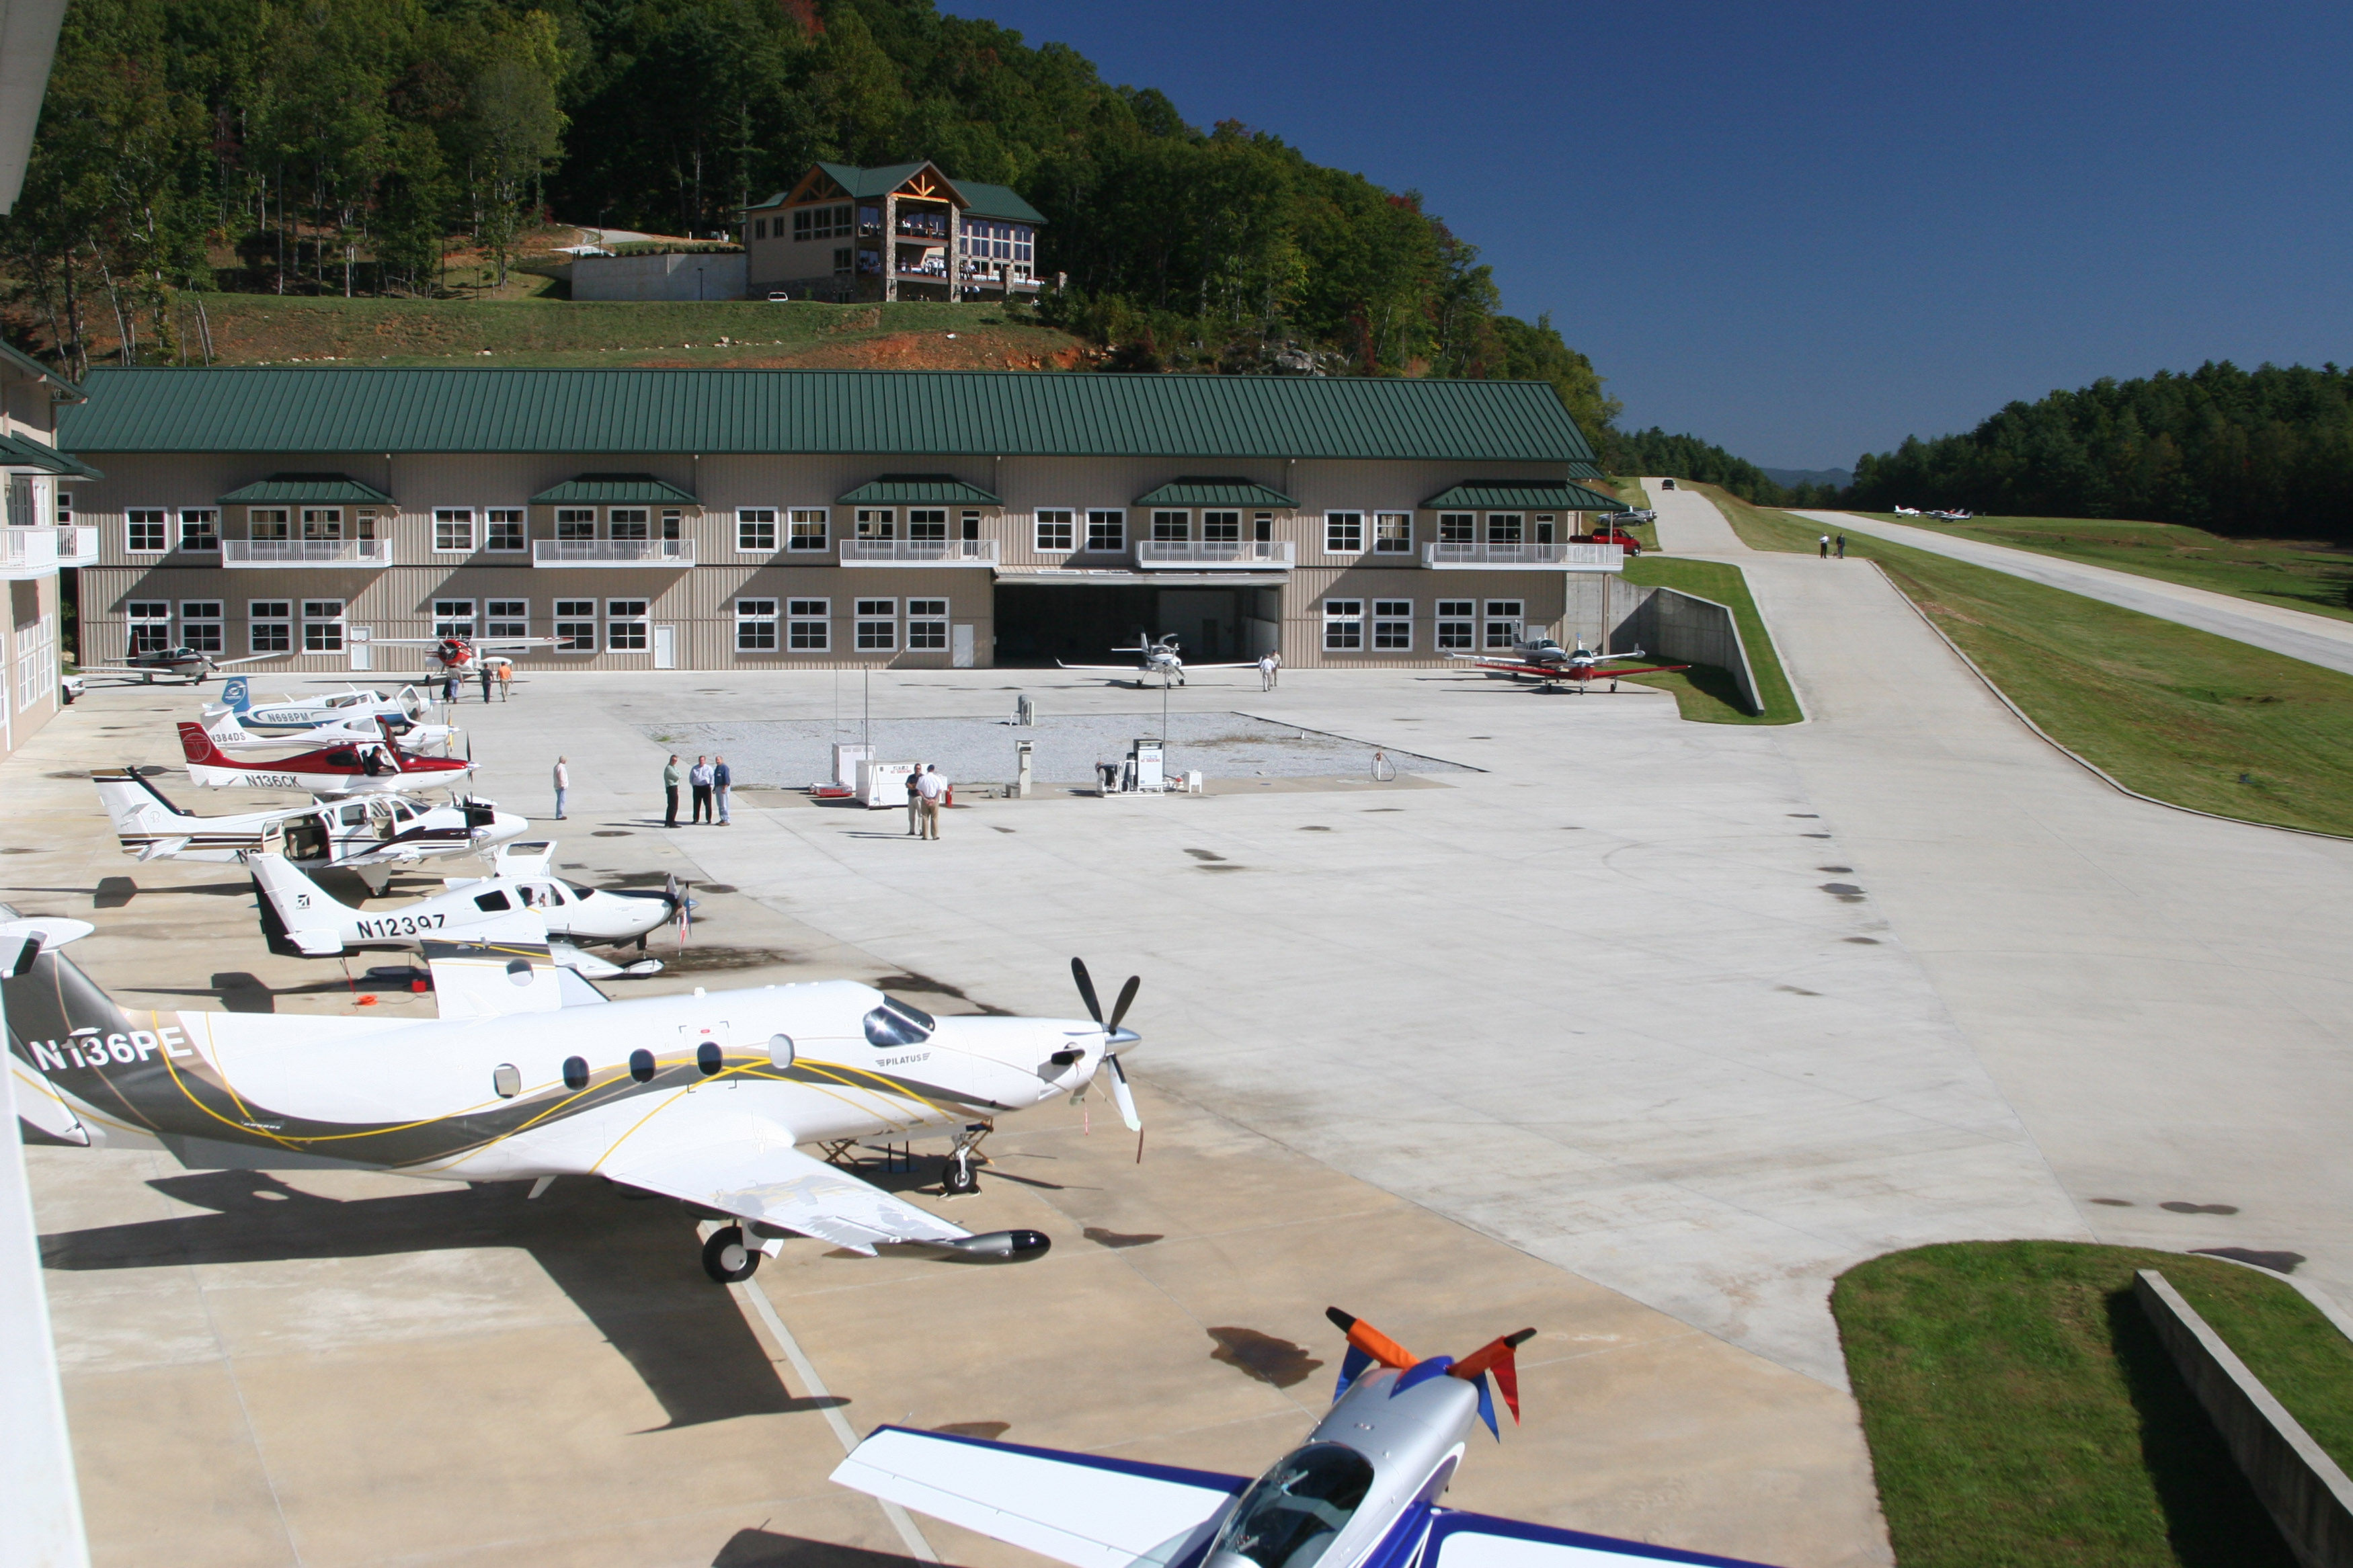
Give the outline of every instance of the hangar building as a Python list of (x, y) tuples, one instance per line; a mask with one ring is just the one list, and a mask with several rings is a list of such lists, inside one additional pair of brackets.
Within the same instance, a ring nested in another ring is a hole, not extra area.
[(1620, 559), (1616, 546), (1574, 542), (1588, 514), (1620, 504), (1575, 481), (1598, 476), (1591, 448), (1547, 383), (1022, 373), (712, 370), (159, 369), (97, 370), (61, 416), (58, 444), (105, 475), (58, 481), (58, 517), (99, 530), (99, 555), (79, 578), (85, 661), (163, 645), (285, 657), (285, 670), (415, 669), (418, 660), (370, 647), (374, 639), (452, 635), (557, 637), (526, 662), (584, 668), (940, 667), (1101, 662), (1138, 630), (1178, 634), (1188, 658), (1232, 660), (1276, 647), (1292, 666), (1412, 666), (1509, 642), (1525, 626), (1572, 636)]

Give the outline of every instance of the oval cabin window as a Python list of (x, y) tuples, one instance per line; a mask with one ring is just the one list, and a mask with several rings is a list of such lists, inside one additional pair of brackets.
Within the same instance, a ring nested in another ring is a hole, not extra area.
[(716, 1075), (723, 1066), (723, 1056), (721, 1048), (716, 1043), (706, 1040), (698, 1045), (696, 1052), (697, 1067), (705, 1077)]
[(629, 1058), (629, 1072), (632, 1079), (641, 1084), (649, 1081), (655, 1075), (655, 1062), (652, 1054), (646, 1049), (640, 1048), (631, 1052)]
[(502, 1099), (514, 1099), (521, 1092), (522, 1081), (519, 1069), (513, 1064), (501, 1064), (493, 1069), (493, 1087), (498, 1096)]
[(780, 1070), (789, 1068), (794, 1066), (796, 1058), (794, 1043), (790, 1036), (779, 1033), (772, 1036), (768, 1044), (768, 1055), (771, 1067)]
[(575, 1056), (566, 1058), (563, 1066), (563, 1079), (567, 1090), (577, 1091), (587, 1088), (590, 1077), (590, 1069), (585, 1058)]

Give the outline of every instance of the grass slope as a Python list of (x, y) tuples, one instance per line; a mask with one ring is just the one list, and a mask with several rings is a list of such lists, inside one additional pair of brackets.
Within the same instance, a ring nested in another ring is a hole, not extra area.
[(2353, 551), (2316, 542), (2230, 538), (2179, 524), (2073, 519), (1989, 517), (1951, 525), (1930, 518), (1897, 517), (1891, 513), (1867, 513), (1883, 521), (2134, 574), (2343, 620), (2353, 620)]
[(1738, 567), (1724, 563), (1672, 559), (1646, 553), (1627, 563), (1623, 580), (1630, 584), (1668, 587), (1725, 605), (1733, 610), (1765, 710), (1762, 714), (1751, 714), (1740, 700), (1732, 672), (1714, 666), (1696, 666), (1683, 673), (1643, 676), (1635, 683), (1673, 691), (1682, 718), (1696, 721), (1741, 724), (1777, 724), (1796, 722), (1802, 717), (1767, 631)]
[[(2045, 731), (2133, 789), (2158, 799), (2248, 820), (2353, 836), (2353, 677), (2022, 579), (1851, 533), (1849, 554), (1873, 559)], [(1751, 548), (1811, 552), (1820, 528), (1703, 486)]]
[(2158, 1268), (2340, 1464), (2353, 1459), (2353, 1346), (2286, 1283), (2216, 1260), (2141, 1249), (2051, 1242), (2000, 1242), (1935, 1246), (1873, 1258), (1841, 1276), (1831, 1297), (1893, 1542), (1901, 1568), (2056, 1568), (2097, 1563), (2106, 1568), (2285, 1568), (2292, 1559), (2129, 1294), (2134, 1269)]

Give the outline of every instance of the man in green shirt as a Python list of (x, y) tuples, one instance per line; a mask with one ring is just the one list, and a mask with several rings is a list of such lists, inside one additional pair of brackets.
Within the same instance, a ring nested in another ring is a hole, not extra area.
[(662, 774), (666, 799), (665, 826), (673, 828), (677, 826), (676, 816), (679, 804), (679, 792), (682, 775), (678, 754), (671, 753)]

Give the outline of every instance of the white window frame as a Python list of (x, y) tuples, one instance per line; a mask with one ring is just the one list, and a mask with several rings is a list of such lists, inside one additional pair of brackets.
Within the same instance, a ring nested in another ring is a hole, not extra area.
[(773, 654), (780, 651), (779, 601), (775, 598), (738, 598), (735, 602), (735, 650), (739, 653)]
[(180, 602), (180, 643), (197, 651), (218, 655), (226, 651), (225, 601), (195, 600)]
[(530, 611), (528, 599), (498, 600), (484, 601), (483, 611), (484, 636), (488, 638), (525, 637), (529, 637)]
[(218, 508), (181, 508), (177, 514), (179, 528), (177, 548), (184, 552), (217, 552), (220, 548), (219, 540), (220, 520)]
[(788, 510), (786, 545), (788, 552), (816, 552), (829, 549), (829, 525), (828, 510), (823, 508), (798, 508)]
[(557, 639), (554, 651), (594, 654), (599, 647), (597, 627), (596, 601), (593, 598), (556, 599), (552, 602), (552, 635)]
[(1155, 543), (1188, 542), (1192, 540), (1192, 515), (1189, 510), (1156, 509), (1150, 511), (1148, 525), (1150, 541)]
[(437, 599), (433, 601), (432, 635), (437, 638), (458, 637), (471, 641), (475, 636), (478, 624), (476, 613), (478, 602), (471, 598), (459, 599)]
[(340, 542), (343, 541), (343, 509), (340, 507), (312, 507), (300, 509), (301, 539), (305, 542)]
[[(606, 510), (606, 537), (610, 540), (641, 542), (649, 541), (655, 537), (652, 509), (646, 507), (610, 507)], [(635, 531), (623, 532), (624, 529)]]
[(347, 644), (344, 632), (349, 602), (342, 600), (306, 599), (301, 602), (301, 620), (302, 637), (301, 651), (306, 654), (332, 654), (343, 652)]
[[(1208, 509), (1199, 513), (1199, 531), (1202, 542), (1240, 543), (1243, 539), (1244, 513), (1236, 509)], [(1212, 528), (1229, 531), (1213, 535)]]
[(830, 652), (830, 599), (786, 599), (786, 651), (798, 653)]
[(1435, 605), (1435, 647), (1439, 652), (1474, 651), (1477, 647), (1476, 623), (1477, 600), (1438, 600)]
[[(529, 548), (527, 510), (522, 508), (491, 508), (484, 510), (484, 550), (494, 552), (522, 552)], [(500, 543), (502, 531), (512, 528), (513, 544)]]
[[(125, 552), (137, 555), (161, 555), (168, 552), (170, 541), (170, 514), (166, 510), (158, 508), (127, 509), (124, 514)], [(142, 538), (153, 539), (153, 543), (142, 542)]]
[(594, 540), (596, 536), (597, 511), (595, 508), (560, 507), (554, 510), (554, 537), (559, 541), (581, 542)]
[(1034, 515), (1033, 539), (1036, 551), (1040, 553), (1058, 554), (1073, 552), (1077, 548), (1076, 513), (1072, 509), (1039, 509)]
[(1323, 601), (1324, 617), (1323, 648), (1328, 652), (1360, 652), (1364, 646), (1364, 601), (1359, 599), (1326, 599)]
[(1375, 600), (1371, 602), (1371, 650), (1377, 652), (1410, 652), (1413, 647), (1413, 602), (1408, 600)]
[(290, 654), (295, 648), (293, 602), (290, 598), (248, 601), (248, 651), (254, 654)]
[(56, 491), (55, 509), (55, 522), (59, 526), (73, 526), (76, 520), (74, 495), (72, 489), (60, 485)]
[(906, 649), (911, 652), (944, 652), (948, 650), (951, 602), (948, 598), (911, 598), (906, 601), (904, 640)]
[(255, 541), (287, 542), (294, 538), (291, 509), (278, 507), (248, 508), (248, 539)]
[(735, 550), (739, 554), (773, 555), (780, 547), (778, 510), (774, 508), (737, 508), (735, 514), (736, 527)]
[(1491, 600), (1482, 602), (1482, 650), (1510, 652), (1525, 628), (1525, 601)]
[(859, 540), (891, 540), (896, 538), (896, 508), (857, 508), (853, 512), (854, 537)]
[(167, 650), (174, 646), (172, 636), (173, 607), (169, 600), (132, 600), (125, 603), (126, 626), (126, 655)]
[(1092, 509), (1087, 511), (1086, 552), (1098, 554), (1123, 553), (1127, 548), (1127, 515), (1124, 509)]
[(854, 601), (854, 648), (859, 653), (898, 651), (898, 600), (892, 599), (858, 599)]
[(475, 508), (436, 508), (432, 514), (432, 551), (436, 553), (472, 553), (475, 548)]
[(640, 598), (609, 599), (605, 602), (606, 646), (608, 652), (634, 654), (649, 652), (650, 648), (650, 600)]
[(1526, 514), (1516, 511), (1498, 511), (1485, 513), (1483, 535), (1485, 542), (1491, 544), (1516, 545), (1526, 542)]
[(36, 621), (16, 626), (15, 637), (17, 676), (16, 710), (21, 713), (37, 706), (46, 695), (54, 698), (58, 687), (57, 669), (57, 620), (53, 615), (43, 615)]
[(1532, 543), (1545, 544), (1558, 542), (1560, 539), (1557, 514), (1535, 514), (1531, 517), (1529, 527), (1529, 539)]
[(1324, 513), (1324, 553), (1335, 555), (1358, 555), (1365, 552), (1365, 514), (1360, 511), (1328, 511)]
[(1477, 542), (1477, 513), (1463, 511), (1444, 511), (1437, 514), (1437, 542), (1441, 544), (1472, 544)]
[[(944, 542), (947, 540), (950, 517), (949, 510), (944, 508), (909, 508), (905, 519), (905, 536), (910, 541), (923, 540), (931, 542)], [(937, 529), (937, 533), (917, 533), (918, 527), (927, 530)]]
[(1372, 546), (1375, 553), (1410, 553), (1413, 547), (1412, 514), (1409, 512), (1378, 512), (1374, 514)]

